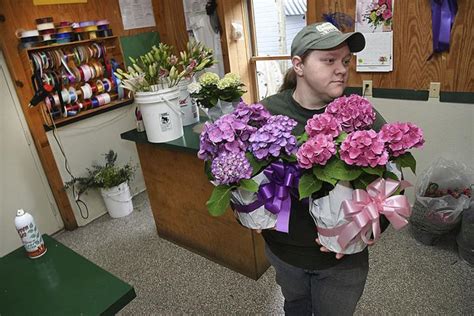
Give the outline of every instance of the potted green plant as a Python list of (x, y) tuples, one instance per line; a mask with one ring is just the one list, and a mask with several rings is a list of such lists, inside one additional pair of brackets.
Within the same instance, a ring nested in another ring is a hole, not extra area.
[(77, 192), (75, 198), (79, 199), (80, 195), (87, 192), (90, 189), (99, 189), (104, 200), (107, 210), (111, 217), (116, 218), (125, 216), (129, 214), (133, 211), (133, 204), (128, 183), (135, 175), (136, 167), (128, 163), (120, 167), (116, 165), (117, 155), (113, 150), (109, 150), (105, 155), (105, 165), (101, 165), (94, 163), (91, 168), (87, 168), (87, 176), (75, 178), (66, 183), (66, 188), (74, 187)]

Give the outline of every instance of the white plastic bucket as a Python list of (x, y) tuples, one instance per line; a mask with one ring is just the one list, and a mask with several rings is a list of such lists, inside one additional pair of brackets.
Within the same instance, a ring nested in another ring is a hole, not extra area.
[(137, 92), (135, 95), (135, 101), (139, 104), (143, 119), (148, 141), (152, 143), (158, 143), (171, 141), (180, 138), (184, 135), (182, 120), (182, 114), (178, 105), (179, 91), (177, 87), (173, 87), (150, 92)]
[(183, 79), (178, 85), (179, 92), (180, 92), (179, 96), (179, 100), (178, 102), (183, 113), (183, 126), (187, 126), (199, 122), (199, 111), (196, 103), (194, 99), (190, 95), (187, 89), (188, 85), (193, 81), (190, 79)]
[(123, 217), (129, 215), (133, 210), (133, 206), (132, 199), (127, 181), (115, 187), (107, 189), (101, 188), (101, 194), (105, 203), (107, 210), (109, 214), (112, 218), (118, 218)]

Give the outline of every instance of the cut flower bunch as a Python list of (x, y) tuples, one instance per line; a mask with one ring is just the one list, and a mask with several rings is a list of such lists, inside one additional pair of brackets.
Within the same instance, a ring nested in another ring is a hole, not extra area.
[(162, 43), (153, 46), (151, 51), (142, 56), (135, 58), (130, 57), (132, 65), (127, 67), (127, 71), (118, 68), (114, 74), (121, 81), (121, 85), (126, 89), (133, 92), (146, 92), (173, 87), (177, 85), (183, 78), (190, 78), (197, 72), (210, 67), (217, 62), (214, 58), (212, 49), (205, 47), (202, 43), (194, 41), (187, 42), (187, 50), (179, 53), (179, 58), (173, 54), (174, 48), (166, 44)]
[(393, 13), (392, 12), (392, 0), (373, 0), (366, 15), (365, 14), (365, 19), (376, 28), (380, 25), (391, 25)]
[[(248, 213), (258, 209), (264, 211), (262, 205), (266, 204), (271, 209), (270, 203), (276, 200), (270, 191), (274, 192), (274, 186), (277, 181), (268, 181), (278, 177), (288, 175), (291, 170), (283, 161), (288, 163), (295, 162), (295, 155), (297, 148), (297, 139), (291, 132), (298, 122), (283, 115), (272, 116), (261, 104), (254, 104), (248, 105), (241, 101), (233, 113), (225, 115), (213, 123), (206, 122), (200, 137), (200, 149), (198, 153), (199, 158), (205, 160), (209, 178), (215, 187), (207, 204), (210, 214), (216, 216), (222, 215), (230, 204), (231, 198), (238, 212), (239, 204), (248, 204), (241, 200), (246, 193), (241, 190), (249, 192), (252, 200), (253, 206), (246, 205), (249, 209), (241, 212)], [(257, 191), (260, 196), (261, 190), (267, 190), (265, 198), (261, 196), (257, 200)], [(293, 188), (297, 187), (293, 180)]]
[(379, 216), (384, 215), (397, 230), (406, 225), (411, 211), (406, 197), (397, 194), (410, 184), (400, 178), (402, 168), (409, 167), (415, 173), (416, 162), (409, 150), (421, 147), (424, 142), (422, 130), (412, 123), (385, 123), (378, 132), (372, 129), (376, 115), (369, 100), (357, 95), (339, 97), (329, 104), (323, 114), (315, 115), (307, 121), (305, 132), (300, 138), (300, 146), (296, 154), (299, 167), (304, 170), (299, 183), (299, 192), (300, 198), (310, 197), (315, 193), (328, 187), (333, 189), (323, 193), (324, 197), (313, 200), (310, 204), (310, 211), (316, 223), (321, 242), (328, 248), (336, 252), (351, 253), (360, 251), (368, 244), (375, 242), (380, 234)]
[(205, 108), (211, 108), (215, 106), (219, 100), (230, 102), (237, 100), (246, 92), (244, 83), (242, 83), (239, 75), (234, 73), (226, 73), (222, 79), (216, 73), (206, 72), (200, 76), (197, 82), (194, 82), (188, 85), (188, 91), (193, 98), (197, 101), (199, 105)]

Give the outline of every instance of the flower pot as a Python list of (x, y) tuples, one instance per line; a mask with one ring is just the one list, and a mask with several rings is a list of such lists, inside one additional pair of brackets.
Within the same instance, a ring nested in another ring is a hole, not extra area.
[(178, 87), (173, 87), (150, 92), (137, 92), (135, 95), (135, 101), (139, 104), (143, 119), (148, 141), (152, 143), (159, 143), (171, 141), (182, 137), (184, 133), (182, 119), (182, 113), (178, 104), (179, 92)]
[(118, 218), (123, 217), (129, 215), (133, 211), (133, 207), (132, 198), (130, 192), (129, 187), (127, 182), (123, 182), (118, 186), (106, 189), (101, 187), (101, 194), (104, 200), (107, 210), (109, 214), (112, 218)]
[(223, 101), (224, 100), (219, 100), (219, 101), (221, 108), (223, 114), (228, 114), (233, 112), (237, 106), (239, 104), (240, 100), (236, 100), (231, 102)]
[[(231, 191), (231, 203), (233, 206), (234, 214), (240, 223), (245, 227), (252, 229), (271, 229), (275, 228), (278, 216), (265, 209), (265, 206), (263, 205), (249, 212), (238, 212), (235, 206), (242, 205), (240, 206), (250, 205), (258, 200), (257, 193), (238, 188)], [(267, 183), (269, 181), (262, 171), (252, 178), (259, 186), (263, 183)]]
[[(328, 195), (322, 197), (314, 200), (310, 200), (310, 213), (315, 223), (319, 230), (326, 229), (332, 229), (348, 223), (341, 207), (342, 201), (351, 199), (353, 190), (348, 182), (344, 181), (340, 181), (336, 185), (334, 189), (330, 191)], [(367, 244), (359, 237), (356, 238), (348, 244), (346, 248), (342, 248), (338, 241), (338, 236), (332, 236), (324, 235), (318, 232), (318, 237), (321, 244), (333, 252), (337, 253), (352, 254), (360, 252), (366, 248)]]
[(199, 122), (200, 116), (199, 118), (199, 113), (197, 105), (194, 99), (190, 95), (187, 89), (188, 85), (194, 80), (190, 79), (184, 79), (178, 84), (179, 94), (179, 101), (180, 108), (183, 113), (183, 117), (182, 118), (183, 122), (183, 126), (187, 126)]

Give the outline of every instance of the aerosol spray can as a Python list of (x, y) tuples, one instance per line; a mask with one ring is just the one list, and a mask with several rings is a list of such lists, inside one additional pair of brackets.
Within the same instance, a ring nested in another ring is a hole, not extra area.
[(29, 258), (37, 258), (45, 254), (47, 250), (41, 235), (37, 228), (33, 218), (30, 214), (26, 212), (22, 209), (17, 211), (15, 219), (15, 225), (22, 242), (26, 250), (27, 254)]

